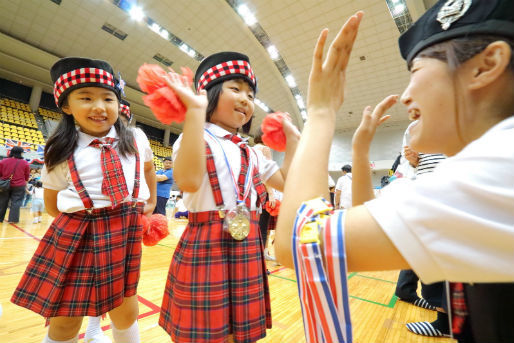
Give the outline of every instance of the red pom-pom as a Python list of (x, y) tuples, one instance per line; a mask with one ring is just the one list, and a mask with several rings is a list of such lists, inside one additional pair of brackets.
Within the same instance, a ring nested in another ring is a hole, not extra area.
[(187, 109), (171, 88), (166, 86), (158, 89), (149, 95), (143, 96), (143, 100), (146, 105), (149, 106), (157, 119), (164, 124), (169, 125), (173, 121), (181, 123), (180, 122), (184, 121)]
[(288, 113), (279, 112), (275, 112), (267, 115), (264, 119), (261, 125), (262, 133), (263, 131), (262, 140), (265, 145), (276, 151), (285, 151), (286, 147), (286, 137), (283, 130), (283, 121), (285, 117), (290, 121), (290, 117)]
[(276, 216), (279, 214), (280, 208), (280, 204), (281, 204), (280, 200), (276, 199), (275, 202), (275, 207), (273, 208), (271, 208), (269, 200), (267, 203), (266, 201), (265, 207), (266, 211), (272, 216)]
[[(144, 103), (151, 109), (157, 119), (164, 124), (168, 125), (175, 121), (179, 123), (184, 121), (187, 108), (171, 88), (167, 84), (164, 79), (167, 74), (160, 66), (152, 64), (144, 64), (139, 68), (137, 81), (143, 91), (149, 94), (143, 97)], [(182, 68), (182, 74), (180, 77), (187, 85), (191, 86), (193, 82), (193, 72), (188, 68)], [(177, 74), (170, 68), (169, 74)]]
[(138, 69), (138, 75), (136, 79), (143, 92), (147, 93), (149, 94), (162, 87), (165, 87), (166, 85), (164, 78), (167, 74), (166, 71), (159, 66), (154, 64), (149, 64), (145, 63)]
[(143, 229), (143, 244), (147, 246), (153, 246), (157, 244), (161, 240), (169, 235), (168, 224), (167, 219), (164, 215), (160, 214), (153, 214), (149, 220), (146, 216), (142, 215)]

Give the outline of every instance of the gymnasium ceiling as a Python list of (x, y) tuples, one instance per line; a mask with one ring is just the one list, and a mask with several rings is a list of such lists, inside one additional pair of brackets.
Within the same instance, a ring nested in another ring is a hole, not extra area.
[[(48, 70), (57, 59), (64, 56), (85, 56), (109, 61), (116, 71), (120, 71), (128, 86), (126, 93), (138, 121), (160, 127), (165, 127), (156, 121), (148, 108), (144, 107), (136, 80), (138, 67), (144, 63), (158, 63), (152, 56), (159, 54), (172, 61), (175, 69), (185, 66), (195, 70), (199, 62), (151, 30), (144, 21), (138, 22), (116, 5), (121, 0), (62, 0), (59, 5), (50, 0), (0, 0), (0, 77), (30, 85), (41, 85), (46, 92), (51, 92), (51, 82)], [(338, 114), (336, 132), (340, 134), (355, 130), (359, 122), (362, 109), (367, 105), (374, 105), (388, 94), (401, 93), (408, 81), (409, 74), (396, 46), (399, 33), (384, 0), (232, 0), (246, 3), (271, 41), (275, 45), (294, 78), (304, 101), (307, 97), (307, 85), (313, 48), (320, 31), (325, 27), (330, 28), (329, 41), (347, 18), (358, 10), (364, 10), (365, 14), (349, 65), (345, 102)], [(302, 127), (299, 107), (287, 83), (265, 49), (239, 15), (226, 0), (123, 0), (139, 5), (147, 16), (204, 56), (218, 51), (229, 50), (241, 51), (249, 55), (254, 70), (258, 78), (259, 90), (257, 97), (275, 111), (286, 111), (291, 113), (297, 124)], [(389, 112), (392, 116), (383, 130), (407, 127), (406, 112), (403, 106), (397, 106)], [(424, 11), (429, 0), (405, 0), (414, 20)], [(123, 41), (101, 29), (104, 24), (108, 24), (126, 33), (126, 37)], [(256, 123), (260, 123), (266, 113), (256, 106)], [(171, 131), (178, 132), (181, 126), (174, 126)], [(252, 133), (257, 125), (253, 124)]]

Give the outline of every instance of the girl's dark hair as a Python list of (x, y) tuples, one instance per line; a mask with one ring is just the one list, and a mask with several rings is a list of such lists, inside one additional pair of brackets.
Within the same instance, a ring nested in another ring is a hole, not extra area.
[(10, 150), (9, 157), (13, 158), (22, 159), (22, 154), (24, 151), (24, 149), (22, 147), (16, 146)]
[[(223, 84), (225, 82), (221, 82), (214, 85), (207, 90), (207, 95), (208, 103), (206, 111), (206, 121), (209, 122), (218, 104), (219, 98), (222, 92)], [(253, 115), (247, 123), (243, 125), (242, 130), (245, 133), (249, 133), (253, 119)], [(247, 81), (241, 78), (236, 78), (234, 79), (228, 79), (231, 80), (241, 80), (247, 83)]]
[[(44, 156), (45, 164), (49, 172), (60, 163), (66, 161), (76, 148), (78, 139), (78, 132), (76, 128), (73, 116), (63, 113), (61, 120), (53, 133), (48, 140), (45, 147)], [(118, 118), (114, 125), (119, 138), (118, 145), (118, 149), (122, 156), (126, 156), (130, 154), (136, 154), (136, 149), (134, 143), (134, 136), (131, 130), (126, 127), (118, 115)]]
[(261, 128), (260, 126), (257, 130), (256, 134), (254, 138), (254, 143), (257, 144), (263, 144), (262, 137), (263, 133)]
[[(488, 45), (496, 41), (504, 41), (511, 46), (511, 59), (508, 67), (514, 74), (514, 38), (502, 37), (494, 35), (477, 35), (475, 36), (457, 38), (433, 45), (421, 51), (416, 57), (423, 57), (434, 58), (448, 63), (449, 70), (453, 72), (462, 64), (487, 48)], [(409, 71), (412, 65), (412, 61), (409, 67)]]

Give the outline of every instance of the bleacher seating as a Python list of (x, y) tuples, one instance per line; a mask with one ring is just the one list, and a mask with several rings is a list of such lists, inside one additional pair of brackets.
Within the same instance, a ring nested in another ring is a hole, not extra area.
[(38, 110), (40, 115), (46, 120), (48, 119), (60, 121), (62, 115), (59, 113), (55, 111), (40, 107)]
[(164, 147), (162, 143), (162, 142), (159, 141), (154, 139), (149, 139), (150, 145), (152, 150), (154, 154), (154, 158), (153, 160), (155, 164), (156, 168), (156, 170), (163, 169), (163, 165), (162, 161), (164, 157), (171, 157), (172, 155), (172, 148), (170, 147)]
[(4, 145), (7, 139), (24, 142), (29, 144), (31, 149), (35, 151), (37, 150), (37, 145), (45, 143), (42, 133), (39, 130), (34, 115), (30, 112), (30, 108), (28, 104), (18, 101), (6, 98), (0, 98), (0, 145)]

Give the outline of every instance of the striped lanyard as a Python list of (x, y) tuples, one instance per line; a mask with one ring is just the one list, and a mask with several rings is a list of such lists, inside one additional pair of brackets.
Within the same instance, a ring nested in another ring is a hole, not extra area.
[[(305, 333), (307, 343), (329, 342), (352, 343), (352, 328), (350, 316), (347, 280), (346, 256), (344, 242), (344, 223), (345, 211), (338, 211), (330, 215), (331, 206), (326, 200), (319, 198), (302, 204), (296, 218), (293, 231), (293, 255)], [(321, 253), (319, 237), (323, 237), (325, 262)]]
[[(248, 160), (249, 165), (248, 170), (245, 176), (245, 181), (243, 187), (243, 193), (240, 189), (236, 178), (231, 167), (226, 154), (219, 139), (207, 129), (204, 129), (207, 133), (210, 136), (214, 139), (219, 146), (223, 154), (225, 163), (230, 173), (232, 180), (232, 182), (237, 199), (237, 204), (244, 203), (249, 194), (251, 189), (250, 184), (251, 179), (251, 175), (253, 175), (253, 161), (250, 154), (248, 152)], [(243, 148), (238, 145), (241, 150)]]

